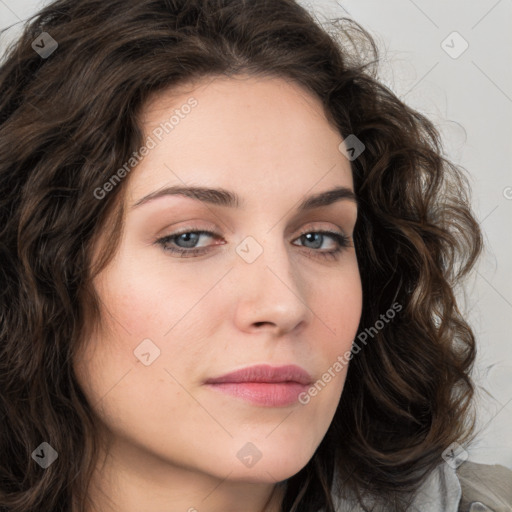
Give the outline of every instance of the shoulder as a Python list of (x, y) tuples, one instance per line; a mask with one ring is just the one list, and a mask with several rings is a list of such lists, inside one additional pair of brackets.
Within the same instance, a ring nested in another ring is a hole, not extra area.
[[(512, 512), (512, 470), (500, 465), (488, 465), (472, 462), (467, 460), (455, 468), (444, 461), (428, 474), (416, 492), (411, 507), (407, 510), (427, 512)], [(336, 512), (363, 512), (364, 509), (360, 507), (354, 497), (345, 496), (341, 499), (341, 488), (337, 486), (337, 479), (335, 475), (332, 497)], [(378, 497), (373, 497), (368, 504), (372, 510), (388, 510), (388, 504), (379, 501)]]
[(462, 494), (459, 505), (458, 512), (512, 512), (512, 470), (500, 465), (491, 465), (481, 464), (469, 461), (466, 461), (457, 468), (456, 473), (460, 483)]

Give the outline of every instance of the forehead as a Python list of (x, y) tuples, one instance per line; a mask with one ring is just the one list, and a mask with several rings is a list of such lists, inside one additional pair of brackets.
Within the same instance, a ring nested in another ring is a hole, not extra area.
[(140, 121), (145, 140), (153, 139), (154, 147), (141, 162), (133, 176), (132, 188), (140, 195), (166, 184), (198, 184), (252, 190), (257, 186), (260, 190), (272, 187), (297, 189), (297, 193), (304, 193), (304, 187), (311, 188), (321, 180), (327, 185), (352, 186), (351, 165), (338, 149), (343, 138), (326, 118), (321, 100), (294, 83), (281, 78), (243, 76), (230, 78), (208, 78), (180, 88), (163, 90), (151, 97), (141, 110)]

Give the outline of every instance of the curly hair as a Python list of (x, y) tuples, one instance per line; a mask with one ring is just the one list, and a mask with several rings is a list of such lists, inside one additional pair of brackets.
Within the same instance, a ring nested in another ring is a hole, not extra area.
[[(379, 495), (396, 511), (405, 510), (411, 495), (428, 473), (442, 461), (441, 454), (453, 441), (468, 442), (474, 437), (473, 383), (470, 376), (476, 352), (474, 334), (457, 306), (456, 289), (473, 266), (481, 251), (482, 235), (470, 207), (469, 186), (465, 172), (444, 157), (438, 131), (428, 119), (407, 106), (378, 80), (379, 53), (371, 36), (356, 22), (341, 17), (324, 26), (293, 0), (55, 0), (30, 19), (18, 40), (11, 44), (0, 66), (0, 405), (0, 453), (0, 510), (9, 512), (70, 511), (72, 502), (84, 511), (88, 486), (97, 456), (96, 419), (77, 382), (71, 363), (100, 309), (91, 281), (115, 254), (123, 224), (122, 198), (127, 178), (99, 201), (94, 194), (143, 142), (138, 116), (149, 97), (158, 91), (210, 77), (247, 74), (289, 79), (322, 100), (326, 116), (343, 138), (355, 133), (366, 148), (351, 164), (359, 211), (354, 237), (363, 290), (363, 310), (358, 331), (374, 325), (380, 314), (397, 301), (403, 308), (398, 316), (351, 360), (339, 405), (328, 431), (308, 464), (288, 480), (282, 511), (335, 511), (331, 496), (335, 478), (364, 505), (364, 496)], [(43, 472), (30, 455), (45, 440), (60, 454), (57, 460)], [(31, 45), (45, 31), (59, 44), (52, 55), (42, 58)], [(111, 242), (95, 268), (91, 265), (94, 242), (107, 229)]]

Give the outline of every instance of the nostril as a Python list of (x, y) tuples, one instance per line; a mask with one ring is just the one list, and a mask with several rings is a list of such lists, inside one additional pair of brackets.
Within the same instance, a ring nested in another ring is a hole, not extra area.
[(261, 327), (259, 326), (267, 324), (270, 322), (266, 322), (262, 321), (260, 322), (255, 322), (254, 325), (258, 327)]

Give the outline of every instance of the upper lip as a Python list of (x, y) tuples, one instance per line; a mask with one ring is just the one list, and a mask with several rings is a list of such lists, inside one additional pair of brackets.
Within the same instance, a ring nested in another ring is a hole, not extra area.
[(248, 367), (228, 373), (219, 377), (211, 378), (205, 382), (209, 384), (254, 382), (267, 383), (294, 382), (306, 385), (310, 384), (312, 380), (308, 372), (301, 367), (296, 365), (287, 365), (275, 367), (266, 364)]

